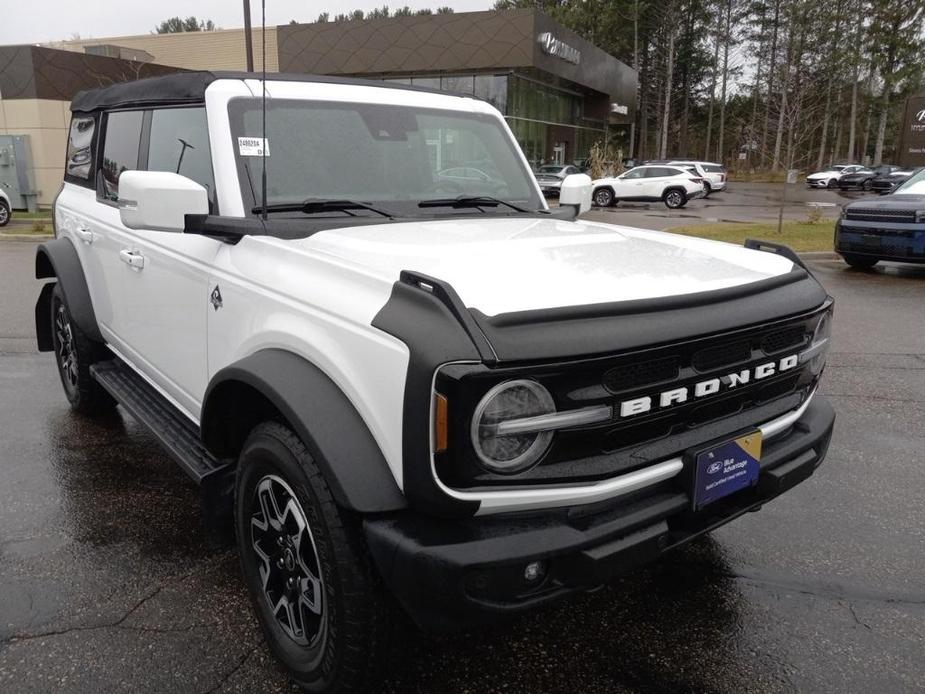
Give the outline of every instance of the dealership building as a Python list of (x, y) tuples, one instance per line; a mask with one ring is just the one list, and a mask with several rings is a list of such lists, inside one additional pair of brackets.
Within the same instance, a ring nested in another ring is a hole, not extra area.
[[(266, 69), (271, 72), (351, 76), (441, 89), (487, 100), (501, 111), (531, 164), (575, 162), (586, 158), (593, 143), (607, 139), (609, 131), (628, 128), (635, 116), (637, 81), (636, 71), (536, 10), (522, 9), (276, 26), (253, 30), (255, 69), (261, 70), (262, 40), (266, 42)], [(78, 90), (182, 69), (241, 70), (246, 69), (245, 30), (238, 29), (178, 34), (157, 34), (59, 42), (51, 46), (0, 46), (0, 186), (6, 187), (15, 177), (19, 199), (49, 206), (60, 183), (64, 157), (68, 102)]]

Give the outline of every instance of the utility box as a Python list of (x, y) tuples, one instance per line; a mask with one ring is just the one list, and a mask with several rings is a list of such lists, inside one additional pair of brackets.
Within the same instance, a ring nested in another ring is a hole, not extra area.
[(34, 213), (37, 209), (37, 200), (39, 192), (35, 189), (29, 135), (0, 135), (0, 187), (9, 196), (13, 209), (24, 209)]

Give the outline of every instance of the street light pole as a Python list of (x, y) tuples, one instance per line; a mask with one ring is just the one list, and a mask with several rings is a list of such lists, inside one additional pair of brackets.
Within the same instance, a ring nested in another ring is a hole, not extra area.
[(247, 72), (254, 72), (253, 46), (252, 43), (250, 0), (244, 0), (244, 25), (246, 56), (246, 68)]

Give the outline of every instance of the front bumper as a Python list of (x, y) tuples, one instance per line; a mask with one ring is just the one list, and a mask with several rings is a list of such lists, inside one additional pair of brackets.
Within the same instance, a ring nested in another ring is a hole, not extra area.
[(807, 179), (807, 186), (814, 188), (827, 188), (829, 179)]
[(873, 257), (878, 259), (914, 263), (925, 263), (925, 225), (868, 222), (852, 220), (840, 221), (836, 223), (835, 240), (835, 251), (840, 254), (847, 254)]
[[(691, 511), (691, 498), (683, 475), (616, 500), (552, 511), (456, 520), (437, 519), (408, 512), (368, 518), (363, 522), (368, 546), (387, 585), (416, 622), (426, 630), (443, 631), (472, 626), (553, 600), (569, 593), (594, 587), (656, 559), (667, 551), (751, 511), (811, 476), (824, 458), (831, 438), (835, 414), (827, 400), (818, 393), (790, 430), (765, 444), (757, 486), (732, 494), (698, 512)], [(526, 564), (542, 561), (547, 569), (543, 577), (530, 583), (523, 577)]]

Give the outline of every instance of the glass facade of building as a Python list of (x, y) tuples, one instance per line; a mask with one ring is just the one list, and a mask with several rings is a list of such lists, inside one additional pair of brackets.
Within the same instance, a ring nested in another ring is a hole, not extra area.
[(535, 168), (545, 163), (573, 163), (585, 159), (594, 143), (606, 139), (606, 122), (587, 117), (585, 110), (585, 96), (579, 92), (566, 89), (517, 73), (498, 74), (452, 75), (392, 78), (387, 81), (476, 96), (491, 103), (504, 115), (531, 166)]

